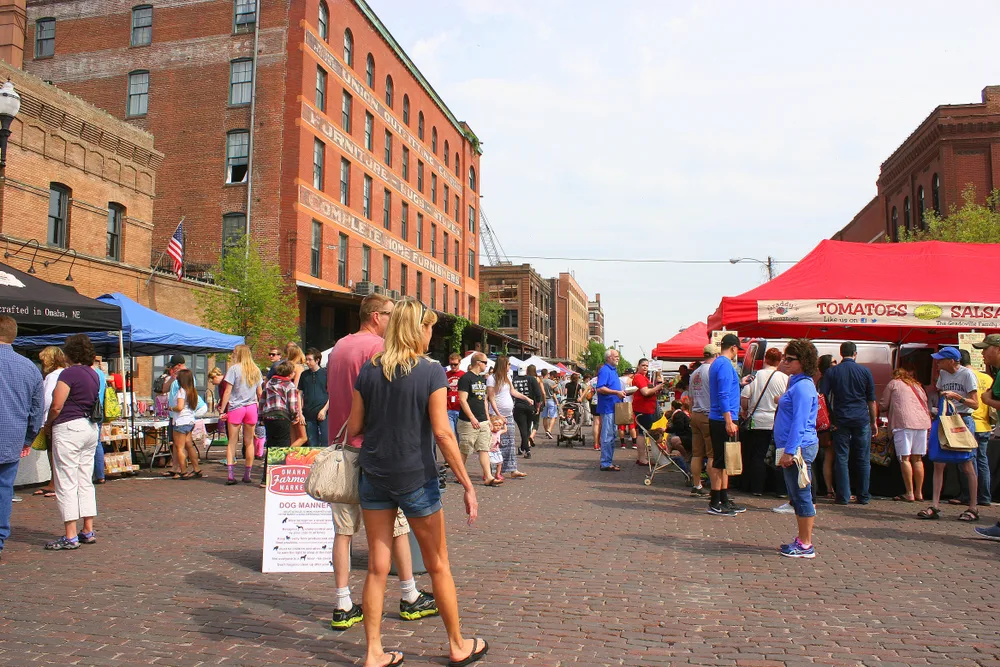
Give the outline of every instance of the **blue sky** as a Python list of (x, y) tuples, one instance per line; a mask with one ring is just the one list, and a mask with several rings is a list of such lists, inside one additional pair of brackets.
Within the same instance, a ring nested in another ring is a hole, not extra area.
[[(1000, 84), (995, 26), (1000, 24), (1000, 2), (842, 2), (825, 4), (790, 2), (608, 2), (592, 0), (368, 0), (459, 119), (467, 120), (483, 142), (481, 177), (484, 209), (509, 257), (532, 256), (727, 260), (736, 256), (796, 260), (841, 228), (873, 197), (880, 164), (938, 104), (979, 102), (985, 85)], [(619, 339), (629, 360), (714, 310), (723, 295), (740, 293), (762, 282), (761, 267), (752, 264), (679, 266), (531, 260), (545, 277), (570, 269), (588, 294), (602, 293), (608, 342)]]

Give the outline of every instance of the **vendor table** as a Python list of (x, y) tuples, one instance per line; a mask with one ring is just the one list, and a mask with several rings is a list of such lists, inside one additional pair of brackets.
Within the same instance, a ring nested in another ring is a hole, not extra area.
[[(133, 442), (136, 443), (134, 450), (142, 455), (148, 462), (151, 471), (157, 458), (170, 458), (172, 450), (172, 444), (169, 434), (169, 419), (157, 417), (140, 417), (133, 420), (117, 420), (111, 425), (128, 428), (134, 425), (134, 433)], [(208, 415), (197, 420), (204, 425), (215, 424), (219, 421), (218, 416)], [(147, 450), (146, 436), (151, 436), (153, 440), (151, 455)], [(127, 433), (120, 436), (110, 436), (128, 440)]]

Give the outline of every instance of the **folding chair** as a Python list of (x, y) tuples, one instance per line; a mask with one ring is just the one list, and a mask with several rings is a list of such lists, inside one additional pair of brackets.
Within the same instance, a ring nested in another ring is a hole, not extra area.
[[(657, 472), (673, 469), (683, 474), (689, 484), (692, 479), (690, 473), (678, 464), (670, 454), (669, 444), (663, 442), (667, 426), (667, 420), (665, 414), (652, 425), (652, 432), (644, 428), (641, 424), (637, 423), (638, 428), (642, 431), (649, 467), (649, 473), (644, 480), (645, 486), (651, 486), (654, 477)], [(652, 456), (652, 442), (657, 448), (655, 462)]]

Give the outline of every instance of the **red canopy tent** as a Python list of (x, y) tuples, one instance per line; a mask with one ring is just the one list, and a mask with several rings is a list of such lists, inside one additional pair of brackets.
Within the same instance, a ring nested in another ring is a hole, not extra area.
[(652, 358), (667, 361), (689, 361), (702, 359), (704, 346), (709, 343), (709, 331), (707, 325), (703, 322), (698, 322), (691, 325), (665, 342), (657, 344), (652, 351)]
[(959, 331), (988, 331), (1000, 328), (1000, 283), (990, 277), (992, 268), (1000, 264), (1000, 245), (933, 242), (864, 244), (825, 240), (792, 268), (772, 280), (739, 296), (725, 297), (708, 322), (709, 330), (734, 329), (742, 336), (799, 337), (921, 343), (954, 342)]

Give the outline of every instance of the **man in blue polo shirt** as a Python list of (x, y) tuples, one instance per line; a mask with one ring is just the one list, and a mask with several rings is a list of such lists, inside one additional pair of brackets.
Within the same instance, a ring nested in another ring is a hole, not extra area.
[(846, 341), (840, 347), (842, 362), (826, 371), (820, 385), (820, 393), (824, 395), (829, 408), (833, 427), (832, 436), (835, 455), (835, 480), (836, 504), (847, 505), (851, 495), (851, 477), (854, 477), (857, 504), (866, 505), (870, 502), (869, 488), (871, 439), (877, 432), (877, 414), (875, 400), (875, 386), (872, 374), (867, 368), (856, 363), (857, 347), (854, 342)]
[(619, 471), (620, 467), (613, 464), (617, 427), (615, 423), (615, 404), (620, 402), (627, 396), (622, 389), (617, 370), (620, 355), (616, 349), (608, 349), (605, 354), (605, 363), (598, 372), (597, 385), (597, 414), (600, 419), (600, 441), (601, 451), (600, 470), (605, 471)]
[(745, 512), (746, 508), (738, 505), (728, 497), (728, 475), (726, 471), (725, 442), (736, 440), (738, 432), (738, 419), (740, 407), (740, 382), (734, 364), (739, 350), (742, 350), (739, 338), (734, 334), (725, 334), (720, 343), (720, 355), (712, 362), (709, 372), (709, 387), (711, 407), (709, 414), (709, 431), (715, 453), (708, 471), (711, 483), (710, 505), (707, 513), (724, 516), (734, 516), (738, 513)]

